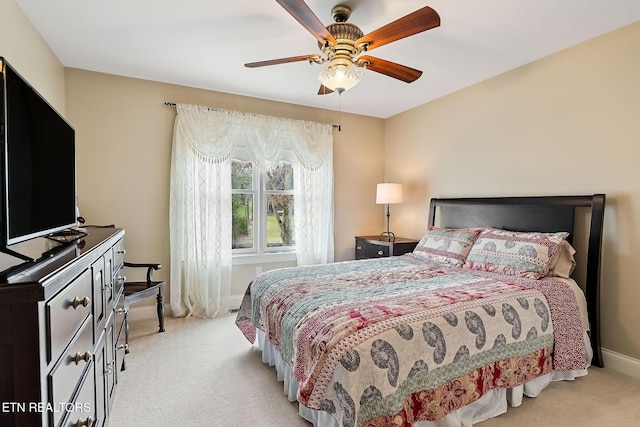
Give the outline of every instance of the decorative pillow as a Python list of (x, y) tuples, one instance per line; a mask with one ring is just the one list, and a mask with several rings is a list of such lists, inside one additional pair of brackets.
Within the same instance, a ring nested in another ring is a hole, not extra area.
[(471, 269), (494, 272), (509, 275), (538, 279), (546, 276), (568, 234), (567, 232), (549, 233), (527, 232), (514, 232), (496, 229), (485, 229), (478, 237), (467, 258), (464, 267)]
[(558, 254), (552, 264), (548, 273), (548, 276), (567, 278), (569, 278), (576, 266), (574, 255), (577, 251), (566, 241), (564, 241)]
[(450, 229), (446, 229), (435, 227), (429, 227), (427, 232), (420, 241), (413, 252), (417, 256), (428, 260), (460, 266), (464, 264), (465, 260), (478, 236), (482, 232), (483, 228)]

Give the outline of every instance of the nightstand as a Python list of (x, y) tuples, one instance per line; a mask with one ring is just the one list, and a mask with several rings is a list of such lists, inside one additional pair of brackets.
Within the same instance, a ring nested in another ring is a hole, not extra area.
[(413, 251), (419, 241), (417, 240), (398, 237), (394, 241), (390, 242), (385, 240), (379, 240), (379, 236), (356, 236), (355, 239), (356, 246), (355, 253), (355, 259), (377, 258), (402, 255)]

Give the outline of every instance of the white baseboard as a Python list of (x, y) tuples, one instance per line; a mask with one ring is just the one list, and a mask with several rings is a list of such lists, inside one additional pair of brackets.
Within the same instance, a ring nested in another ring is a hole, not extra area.
[(230, 298), (230, 309), (233, 310), (237, 310), (240, 306), (244, 297), (244, 294), (240, 294), (238, 295), (231, 295)]
[(640, 360), (632, 358), (622, 354), (603, 348), (602, 349), (602, 355), (603, 363), (605, 367), (630, 376), (640, 379)]
[[(142, 305), (130, 307), (129, 312), (129, 320), (132, 321), (149, 319), (153, 318), (157, 318), (156, 304), (152, 305)], [(244, 296), (244, 294), (237, 295), (230, 295), (230, 310), (237, 310), (240, 306)], [(165, 317), (172, 316), (171, 308), (169, 304), (165, 304)]]

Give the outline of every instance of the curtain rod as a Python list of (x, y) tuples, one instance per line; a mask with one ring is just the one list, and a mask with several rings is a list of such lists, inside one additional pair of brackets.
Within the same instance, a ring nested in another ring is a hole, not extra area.
[[(177, 106), (175, 102), (167, 101), (163, 103), (166, 106), (173, 107)], [(338, 129), (339, 132), (341, 132), (341, 125), (339, 124), (332, 124), (332, 127), (336, 129)], [(221, 111), (223, 110), (215, 109), (207, 107), (209, 111)]]
[[(165, 104), (163, 105), (171, 107), (176, 107), (177, 104), (175, 102), (167, 101), (163, 103)], [(223, 111), (220, 109), (216, 109), (208, 107), (203, 107), (210, 111)]]

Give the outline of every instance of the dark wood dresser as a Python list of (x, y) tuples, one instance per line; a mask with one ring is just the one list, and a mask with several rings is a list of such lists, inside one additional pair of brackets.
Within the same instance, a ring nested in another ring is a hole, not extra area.
[(118, 372), (124, 361), (124, 329), (123, 278), (121, 272), (124, 254), (123, 239), (125, 230), (114, 228), (88, 229), (88, 235), (59, 247), (44, 259), (21, 268), (3, 272), (0, 284), (0, 426), (92, 426), (97, 427), (106, 426), (111, 402), (118, 378)]
[(379, 236), (355, 236), (355, 242), (356, 246), (355, 253), (355, 259), (377, 258), (382, 257), (397, 256), (412, 252), (418, 243), (418, 240), (398, 237), (393, 241), (387, 241), (384, 235), (381, 241)]

